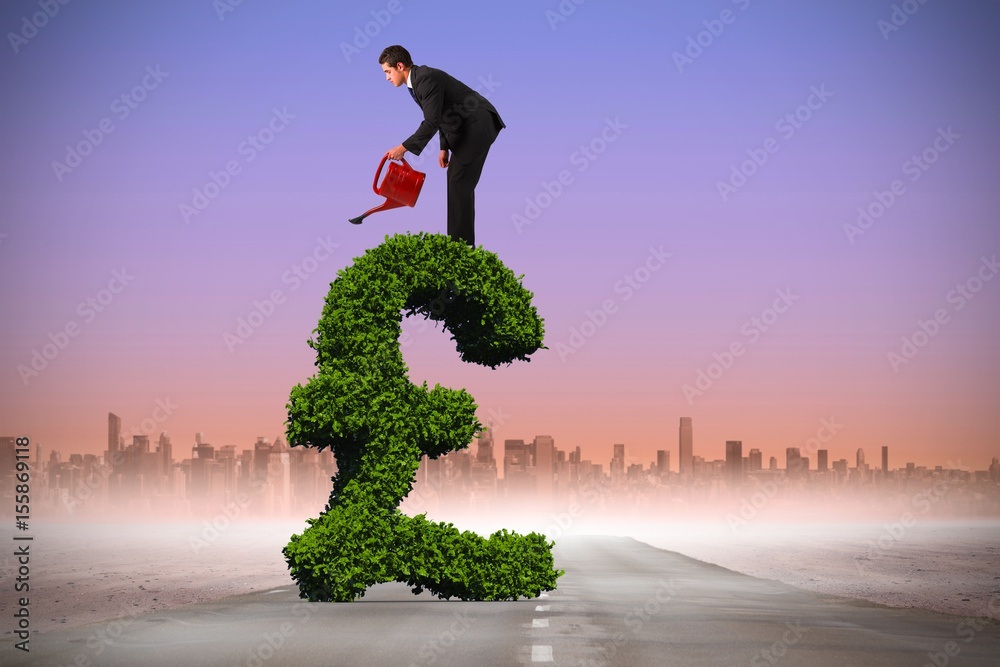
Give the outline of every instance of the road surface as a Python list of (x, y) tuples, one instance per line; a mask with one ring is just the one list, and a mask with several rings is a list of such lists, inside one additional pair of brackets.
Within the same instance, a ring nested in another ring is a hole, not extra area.
[(401, 583), (374, 586), (361, 601), (346, 604), (310, 603), (300, 600), (292, 582), (286, 587), (207, 603), (33, 635), (28, 654), (3, 646), (1, 664), (146, 667), (190, 665), (255, 667), (293, 665), (418, 667), (424, 665), (475, 667), (545, 663), (560, 665), (705, 665), (796, 666), (853, 665), (963, 667), (1000, 665), (1000, 626), (996, 623), (917, 610), (894, 609), (810, 592), (740, 574), (622, 537), (562, 537), (555, 548), (556, 565), (566, 570), (557, 590), (540, 599), (511, 602), (467, 602), (439, 600), (426, 592), (416, 597)]

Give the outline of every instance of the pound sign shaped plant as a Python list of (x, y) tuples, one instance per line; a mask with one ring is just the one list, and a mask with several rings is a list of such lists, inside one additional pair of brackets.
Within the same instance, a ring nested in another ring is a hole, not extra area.
[(358, 258), (332, 282), (318, 327), (309, 343), (317, 352), (317, 374), (291, 390), (286, 431), (290, 445), (333, 449), (338, 467), (328, 505), (301, 535), (293, 535), (283, 552), (302, 597), (314, 601), (352, 601), (376, 583), (403, 581), (418, 595), (424, 588), (443, 598), (456, 597), (467, 600), (514, 600), (554, 589), (562, 570), (554, 570), (551, 543), (538, 533), (522, 535), (500, 530), (487, 539), (449, 524), (403, 515), (397, 507), (411, 489), (423, 454), (433, 458), (465, 448), (484, 427), (475, 416), (476, 403), (466, 391), (410, 383), (399, 345), (402, 315), (418, 313), (441, 322), (451, 333), (462, 360), (492, 367), (524, 359), (542, 346), (543, 324), (531, 302), (532, 295), (495, 255), (438, 234), (397, 234)]

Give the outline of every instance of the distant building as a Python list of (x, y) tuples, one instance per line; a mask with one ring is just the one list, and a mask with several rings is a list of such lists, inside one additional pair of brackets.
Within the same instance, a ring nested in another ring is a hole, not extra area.
[[(151, 435), (122, 432), (120, 417), (108, 412), (108, 449), (102, 454), (70, 454), (65, 462), (55, 450), (34, 444), (33, 485), (40, 511), (53, 516), (101, 517), (129, 515), (146, 517), (191, 514), (213, 516), (241, 495), (251, 499), (246, 509), (253, 516), (313, 515), (330, 494), (330, 477), (338, 470), (332, 450), (289, 446), (279, 436), (273, 444), (259, 436), (253, 447), (238, 451), (235, 445), (212, 446), (199, 431), (189, 458), (174, 462), (170, 437), (164, 430), (154, 443)], [(691, 418), (681, 418), (679, 438), (684, 476), (670, 478), (670, 448), (658, 450), (647, 472), (641, 464), (628, 464), (623, 443), (613, 443), (610, 471), (582, 457), (580, 446), (568, 451), (557, 449), (552, 436), (538, 435), (532, 441), (508, 440), (503, 443), (503, 483), (497, 474), (500, 455), (495, 449), (492, 428), (479, 435), (477, 450), (457, 451), (432, 459), (423, 457), (406, 513), (411, 515), (452, 506), (474, 513), (511, 505), (509, 498), (524, 500), (523, 509), (549, 514), (573, 501), (587, 503), (596, 512), (641, 508), (676, 513), (721, 499), (752, 472), (757, 483), (784, 477), (773, 455), (765, 473), (761, 449), (750, 449), (744, 458), (741, 441), (726, 441), (726, 459), (709, 461), (693, 454)], [(834, 507), (854, 495), (867, 501), (884, 492), (901, 498), (939, 478), (968, 483), (970, 488), (955, 491), (946, 502), (954, 508), (997, 514), (1000, 510), (1000, 459), (994, 456), (988, 470), (964, 471), (914, 465), (911, 461), (894, 472), (889, 468), (888, 446), (881, 446), (881, 465), (876, 470), (866, 463), (863, 449), (856, 449), (857, 468), (849, 468), (847, 458), (831, 462), (828, 449), (816, 449), (818, 475), (809, 476), (810, 462), (798, 447), (786, 448), (786, 469), (795, 482), (783, 490), (783, 501), (813, 498)], [(14, 437), (0, 437), (0, 517), (12, 509), (16, 458)], [(548, 502), (561, 503), (545, 510), (539, 504)]]
[(173, 492), (170, 472), (173, 464), (172, 449), (172, 444), (168, 434), (164, 430), (159, 437), (157, 451), (160, 461), (160, 468), (163, 472), (164, 476), (164, 485), (163, 492), (167, 494), (172, 494)]
[(657, 450), (656, 471), (660, 477), (664, 477), (670, 472), (670, 454), (668, 450)]
[(699, 479), (706, 475), (706, 463), (703, 457), (695, 455), (691, 457), (691, 477)]
[(727, 479), (731, 484), (737, 485), (741, 482), (743, 461), (742, 452), (742, 441), (726, 441), (726, 473)]
[(196, 507), (202, 508), (207, 505), (217, 496), (221, 495), (223, 490), (214, 485), (213, 475), (215, 467), (215, 448), (197, 437), (196, 444), (192, 446), (189, 477), (187, 486), (188, 498), (200, 502)]
[(543, 502), (552, 502), (554, 494), (554, 477), (555, 471), (554, 462), (555, 452), (554, 439), (547, 435), (535, 436), (533, 445), (535, 450), (535, 476), (537, 495), (538, 499)]
[(610, 464), (611, 483), (621, 483), (625, 475), (625, 461), (624, 444), (614, 444), (613, 449), (613, 457)]
[(530, 459), (530, 447), (521, 440), (510, 439), (504, 441), (504, 458), (503, 462), (504, 478), (504, 486), (508, 497), (525, 497), (534, 494), (535, 488), (534, 477), (534, 468)]
[[(258, 436), (254, 445), (253, 456), (253, 467), (252, 476), (254, 481), (252, 486), (256, 489), (261, 489), (266, 481), (271, 450), (271, 445), (266, 437)], [(196, 436), (196, 442), (200, 442), (204, 434), (198, 433)]]
[(803, 463), (799, 447), (790, 447), (786, 449), (786, 471), (788, 475), (797, 476), (803, 472)]
[(269, 502), (266, 507), (269, 514), (278, 516), (287, 514), (291, 507), (292, 495), (290, 473), (290, 447), (278, 436), (272, 446), (268, 461), (268, 490), (270, 494)]
[(476, 462), (487, 466), (492, 464), (495, 468), (492, 426), (490, 426), (484, 434), (480, 436), (477, 442)]
[(121, 418), (110, 412), (108, 414), (108, 453), (118, 451), (121, 447)]
[(682, 477), (689, 478), (693, 476), (693, 433), (692, 418), (688, 417), (681, 417), (679, 428), (679, 472)]

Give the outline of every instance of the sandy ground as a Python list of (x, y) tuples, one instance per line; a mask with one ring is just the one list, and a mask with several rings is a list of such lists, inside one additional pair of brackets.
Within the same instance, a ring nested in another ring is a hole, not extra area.
[(1000, 618), (1000, 521), (920, 521), (907, 526), (895, 521), (876, 523), (762, 523), (745, 525), (735, 532), (726, 524), (667, 524), (652, 530), (637, 526), (605, 526), (605, 534), (631, 534), (652, 545), (756, 577), (775, 580), (812, 591), (868, 600), (889, 606), (922, 608), (963, 616)]
[[(925, 608), (965, 616), (989, 616), (1000, 620), (1000, 522), (922, 522), (899, 529), (887, 524), (750, 524), (735, 532), (726, 524), (706, 522), (657, 525), (617, 522), (574, 525), (575, 532), (633, 536), (649, 544), (754, 576), (772, 579), (813, 591), (864, 599), (893, 606)], [(204, 523), (146, 524), (36, 524), (32, 531), (29, 593), (32, 631), (40, 632), (279, 587), (295, 588), (280, 551), (291, 535), (304, 529), (304, 522), (236, 522), (216, 532)], [(17, 602), (14, 584), (17, 564), (11, 555), (0, 562), (0, 616), (10, 619)], [(13, 627), (6, 623), (1, 636), (10, 640)], [(458, 525), (488, 533), (487, 526)]]
[[(32, 631), (40, 632), (226, 597), (281, 586), (294, 587), (281, 553), (292, 534), (303, 531), (305, 523), (285, 522), (234, 523), (220, 531), (202, 523), (123, 524), (45, 524), (37, 521), (32, 528), (29, 592)], [(0, 615), (9, 619), (20, 593), (14, 593), (15, 558), (0, 562)], [(0, 636), (10, 639), (12, 627), (5, 623)]]

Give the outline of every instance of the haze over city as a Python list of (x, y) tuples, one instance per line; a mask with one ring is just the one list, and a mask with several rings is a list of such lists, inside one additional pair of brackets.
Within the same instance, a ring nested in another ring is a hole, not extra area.
[[(588, 514), (593, 518), (659, 521), (724, 518), (732, 530), (757, 518), (872, 521), (905, 513), (952, 518), (1000, 517), (1000, 458), (994, 456), (988, 469), (967, 471), (958, 459), (928, 468), (911, 462), (892, 464), (888, 445), (868, 455), (859, 448), (848, 461), (825, 446), (836, 433), (837, 425), (826, 421), (818, 437), (781, 453), (743, 447), (741, 440), (726, 441), (725, 459), (705, 458), (695, 446), (693, 419), (680, 418), (674, 447), (659, 450), (649, 464), (633, 463), (623, 442), (609, 448), (610, 459), (589, 460), (579, 447), (563, 450), (550, 435), (498, 440), (490, 427), (479, 435), (471, 447), (431, 459), (425, 455), (401, 508), (408, 513), (429, 512), (439, 519), (507, 522), (529, 518), (561, 533), (571, 528), (560, 517)], [(30, 462), (35, 481), (34, 512), (45, 519), (97, 521), (166, 521), (199, 517), (235, 519), (305, 518), (318, 512), (329, 500), (338, 465), (332, 450), (290, 446), (281, 438), (258, 437), (252, 447), (215, 446), (201, 433), (194, 434), (194, 446), (175, 449), (172, 438), (164, 430), (155, 440), (137, 433), (126, 438), (119, 415), (107, 414), (107, 448), (99, 454), (64, 454), (38, 444), (21, 447), (15, 437), (0, 437), (0, 517), (14, 507), (17, 461)]]

